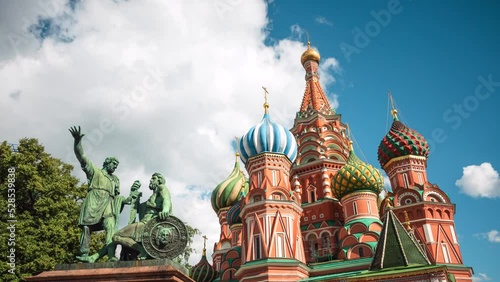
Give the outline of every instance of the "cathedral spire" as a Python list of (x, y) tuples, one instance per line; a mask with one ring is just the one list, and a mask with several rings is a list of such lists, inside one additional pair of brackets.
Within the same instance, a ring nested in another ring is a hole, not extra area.
[(397, 114), (398, 111), (397, 110), (395, 107), (394, 102), (391, 91), (389, 89), (388, 93), (391, 104), (391, 113), (393, 117), (394, 121), (398, 121), (399, 120)]
[(269, 105), (267, 100), (267, 96), (269, 93), (266, 87), (262, 86), (262, 87), (264, 91), (264, 98), (265, 102), (264, 102), (263, 106), (265, 110), (265, 113), (268, 114)]
[(306, 79), (306, 86), (300, 110), (300, 112), (305, 112), (310, 109), (327, 114), (331, 113), (332, 110), (329, 102), (320, 84), (319, 79), (318, 68), (320, 60), (320, 56), (319, 52), (311, 48), (310, 43), (308, 41), (308, 47), (306, 51), (302, 54), (301, 58), (301, 62), (306, 72), (305, 81)]

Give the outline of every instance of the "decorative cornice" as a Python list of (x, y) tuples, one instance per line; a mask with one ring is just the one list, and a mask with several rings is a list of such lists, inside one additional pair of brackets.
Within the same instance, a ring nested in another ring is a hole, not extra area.
[(427, 158), (423, 156), (411, 155), (404, 155), (406, 156), (402, 156), (394, 158), (388, 161), (383, 167), (384, 170), (388, 169), (390, 165), (396, 162), (407, 159), (414, 159), (426, 161), (427, 159)]

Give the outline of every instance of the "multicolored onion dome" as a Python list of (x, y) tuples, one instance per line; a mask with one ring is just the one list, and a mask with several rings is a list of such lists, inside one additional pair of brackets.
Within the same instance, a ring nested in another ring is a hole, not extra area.
[(285, 154), (293, 164), (297, 156), (297, 144), (295, 138), (290, 131), (286, 129), (282, 126), (272, 121), (266, 107), (266, 111), (261, 122), (250, 129), (242, 138), (240, 144), (241, 160), (246, 164), (247, 160), (252, 157), (265, 152)]
[(303, 66), (304, 64), (304, 63), (310, 60), (316, 61), (318, 64), (320, 61), (320, 56), (319, 52), (315, 50), (310, 47), (310, 42), (308, 42), (308, 49), (303, 53), (301, 57), (301, 62)]
[(204, 249), (203, 255), (200, 261), (194, 266), (192, 268), (190, 272), (190, 277), (197, 282), (210, 282), (214, 280), (216, 278), (217, 274), (216, 270), (211, 266), (206, 257), (206, 254)]
[[(240, 170), (239, 162), (237, 158), (235, 164), (233, 170), (227, 179), (223, 181), (216, 187), (212, 193), (211, 199), (212, 207), (217, 214), (220, 209), (229, 207), (233, 205), (239, 198), (240, 193), (246, 194), (248, 191), (248, 183), (245, 174)], [(236, 154), (236, 157), (238, 158), (239, 154)]]
[(381, 142), (378, 148), (378, 159), (382, 169), (391, 159), (408, 155), (412, 155), (428, 157), (429, 153), (429, 147), (427, 142), (423, 136), (416, 131), (406, 126), (395, 117), (390, 130)]
[(226, 216), (228, 225), (231, 226), (234, 224), (242, 223), (242, 220), (240, 216), (241, 208), (241, 200), (239, 200), (232, 205), (228, 211)]
[(339, 199), (353, 192), (357, 191), (368, 190), (373, 192), (378, 195), (382, 190), (384, 186), (383, 183), (383, 178), (379, 170), (375, 168), (371, 165), (364, 162), (359, 159), (352, 149), (351, 149), (349, 157), (346, 164), (339, 170), (333, 178), (332, 185), (332, 189), (335, 196)]

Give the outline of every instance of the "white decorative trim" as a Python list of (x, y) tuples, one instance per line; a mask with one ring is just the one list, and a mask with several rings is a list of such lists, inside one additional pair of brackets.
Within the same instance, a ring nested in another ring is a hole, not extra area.
[(405, 197), (406, 196), (410, 196), (414, 198), (415, 199), (415, 203), (419, 202), (420, 200), (418, 196), (413, 192), (405, 192), (401, 194), (398, 197), (398, 199), (397, 206), (401, 206), (401, 199)]
[(424, 201), (427, 201), (427, 197), (430, 195), (436, 195), (440, 200), (441, 198), (442, 203), (447, 203), (444, 197), (440, 194), (434, 191), (429, 191), (425, 193), (424, 193), (423, 197)]

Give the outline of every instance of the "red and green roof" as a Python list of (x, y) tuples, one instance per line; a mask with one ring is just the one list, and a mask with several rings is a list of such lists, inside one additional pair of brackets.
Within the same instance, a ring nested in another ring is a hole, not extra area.
[(378, 160), (383, 168), (391, 159), (403, 156), (412, 155), (428, 157), (429, 151), (429, 147), (427, 142), (423, 136), (416, 131), (406, 126), (396, 118), (393, 123), (390, 130), (380, 143), (378, 150)]

